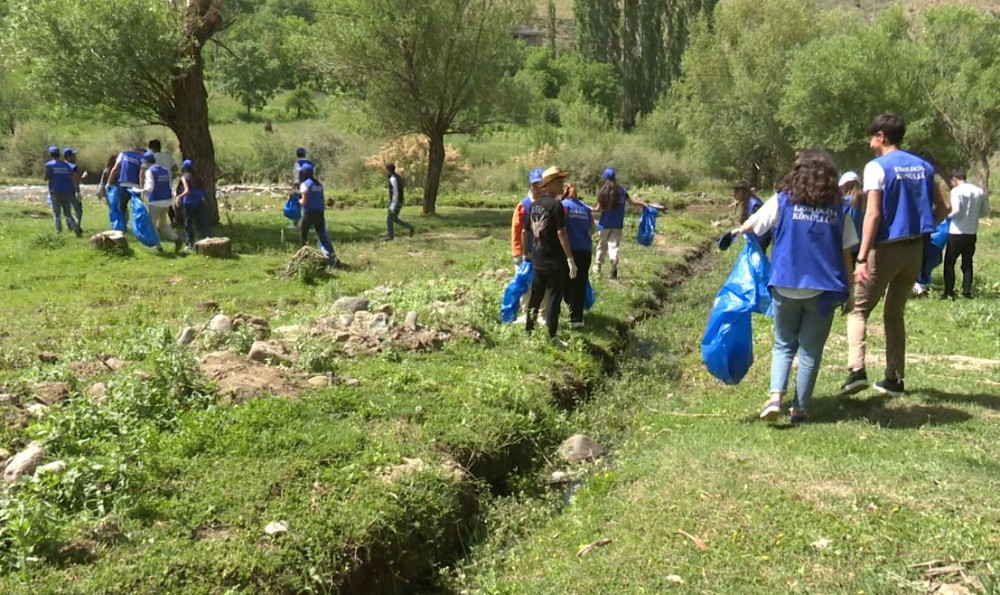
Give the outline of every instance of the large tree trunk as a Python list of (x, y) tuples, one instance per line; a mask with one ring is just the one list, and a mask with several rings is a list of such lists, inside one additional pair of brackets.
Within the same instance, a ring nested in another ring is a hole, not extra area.
[(196, 170), (204, 181), (207, 198), (208, 214), (212, 223), (216, 224), (220, 221), (218, 204), (215, 194), (216, 165), (213, 141), (209, 127), (207, 93), (204, 83), (202, 58), (199, 54), (187, 74), (175, 84), (175, 109), (176, 119), (169, 124), (177, 136), (183, 158), (192, 160)]
[(424, 186), (423, 203), (423, 213), (428, 214), (434, 213), (436, 209), (436, 202), (445, 160), (444, 132), (436, 132), (429, 135), (429, 148), (427, 178)]

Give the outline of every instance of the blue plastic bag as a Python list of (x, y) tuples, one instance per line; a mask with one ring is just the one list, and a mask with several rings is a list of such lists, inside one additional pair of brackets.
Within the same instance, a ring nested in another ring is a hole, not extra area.
[(299, 203), (300, 194), (296, 192), (292, 194), (286, 202), (283, 211), (284, 216), (292, 221), (297, 223), (302, 218), (301, 207)]
[(520, 300), (531, 288), (533, 277), (533, 267), (531, 261), (524, 261), (518, 267), (514, 277), (506, 288), (500, 313), (502, 322), (507, 323), (511, 323), (515, 321), (520, 307)]
[(645, 207), (642, 212), (639, 223), (639, 228), (637, 236), (638, 243), (644, 246), (648, 246), (652, 243), (655, 233), (656, 219), (658, 214), (657, 210), (650, 207)]
[(157, 234), (145, 205), (138, 193), (130, 190), (132, 212), (131, 219), (133, 233), (140, 243), (148, 247), (155, 247), (160, 245), (160, 241)]
[(323, 238), (322, 238), (318, 240), (318, 248), (328, 260), (333, 256), (333, 253), (327, 250), (323, 243), (323, 239), (332, 247), (332, 242), (327, 231), (325, 220), (322, 229), (323, 234)]
[(753, 361), (752, 313), (769, 314), (771, 309), (771, 297), (767, 286), (770, 275), (770, 263), (753, 234), (745, 234), (746, 245), (738, 257), (728, 279), (716, 296), (701, 345), (702, 358), (709, 372), (717, 378), (730, 385), (738, 384), (745, 376)]
[(121, 202), (124, 197), (122, 193), (122, 189), (117, 185), (113, 186), (109, 185), (106, 190), (109, 209), (109, 217), (112, 230), (125, 232), (127, 228), (126, 218), (122, 215)]
[(941, 222), (931, 235), (931, 243), (940, 250), (944, 250), (947, 245), (951, 220), (950, 217)]
[(584, 300), (584, 311), (590, 311), (596, 302), (596, 295), (588, 278), (588, 280)]

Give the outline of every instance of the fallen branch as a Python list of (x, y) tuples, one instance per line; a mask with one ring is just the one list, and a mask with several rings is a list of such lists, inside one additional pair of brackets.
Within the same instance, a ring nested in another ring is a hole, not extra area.
[(588, 554), (595, 549), (599, 547), (603, 547), (611, 544), (613, 540), (610, 538), (602, 538), (590, 544), (580, 547), (576, 557), (582, 557)]
[(680, 529), (675, 530), (675, 534), (683, 536), (687, 538), (693, 542), (701, 551), (706, 551), (709, 549), (705, 541), (698, 537), (684, 531)]

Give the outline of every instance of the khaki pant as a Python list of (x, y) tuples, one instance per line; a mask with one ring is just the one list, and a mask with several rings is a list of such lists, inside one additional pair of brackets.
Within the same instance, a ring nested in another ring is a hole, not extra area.
[[(175, 242), (179, 239), (172, 227), (170, 223), (168, 210), (170, 206), (156, 206), (150, 202), (148, 211), (149, 210), (152, 223), (161, 239), (165, 239)], [(166, 204), (169, 205), (168, 201)]]
[(622, 236), (622, 229), (609, 229), (605, 228), (600, 231), (597, 248), (596, 263), (598, 270), (607, 258), (611, 261), (612, 268), (617, 268), (619, 257), (619, 246)]
[(856, 284), (854, 308), (848, 317), (847, 330), (849, 345), (848, 365), (852, 371), (865, 368), (867, 323), (870, 314), (885, 295), (884, 318), (886, 353), (886, 365), (885, 378), (903, 381), (905, 369), (906, 337), (904, 314), (907, 300), (920, 273), (923, 253), (923, 237), (918, 237), (878, 245), (869, 255), (867, 264), (871, 277), (868, 282)]

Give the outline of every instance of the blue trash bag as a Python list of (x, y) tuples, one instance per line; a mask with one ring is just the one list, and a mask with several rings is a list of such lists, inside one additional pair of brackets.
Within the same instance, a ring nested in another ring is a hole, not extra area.
[(53, 203), (51, 194), (50, 192), (47, 196), (47, 206), (51, 209), (53, 205)]
[(292, 193), (288, 200), (286, 202), (283, 212), (284, 216), (290, 220), (297, 223), (302, 217), (301, 207), (299, 203), (300, 193)]
[(736, 385), (745, 377), (753, 361), (752, 313), (769, 314), (771, 309), (771, 296), (767, 287), (770, 275), (770, 264), (754, 234), (745, 234), (746, 245), (738, 257), (730, 275), (716, 297), (701, 344), (702, 359), (710, 373), (727, 384)]
[[(333, 256), (333, 253), (327, 250), (323, 243), (322, 239), (318, 239), (318, 248), (328, 260)], [(328, 233), (325, 221), (324, 220), (323, 229), (323, 237), (327, 242), (332, 248), (332, 242)]]
[(596, 302), (596, 295), (588, 278), (584, 301), (584, 311), (590, 311)]
[(645, 207), (642, 212), (639, 223), (639, 228), (637, 236), (638, 243), (644, 246), (648, 246), (652, 243), (655, 233), (656, 219), (658, 214), (657, 210), (650, 207)]
[(931, 235), (931, 243), (940, 250), (944, 250), (947, 245), (951, 220), (950, 217), (941, 222)]
[(155, 247), (160, 245), (160, 241), (157, 234), (145, 205), (137, 192), (129, 191), (131, 198), (131, 205), (132, 209), (131, 218), (133, 233), (140, 243), (148, 247)]
[(109, 208), (109, 217), (112, 230), (119, 231), (126, 231), (127, 227), (126, 219), (123, 215), (120, 206), (120, 201), (124, 198), (122, 194), (122, 189), (118, 186), (108, 186), (106, 191)]
[(507, 323), (511, 323), (515, 321), (520, 307), (520, 299), (530, 290), (533, 278), (533, 267), (531, 261), (524, 261), (518, 267), (514, 277), (506, 288), (500, 313), (502, 322)]

